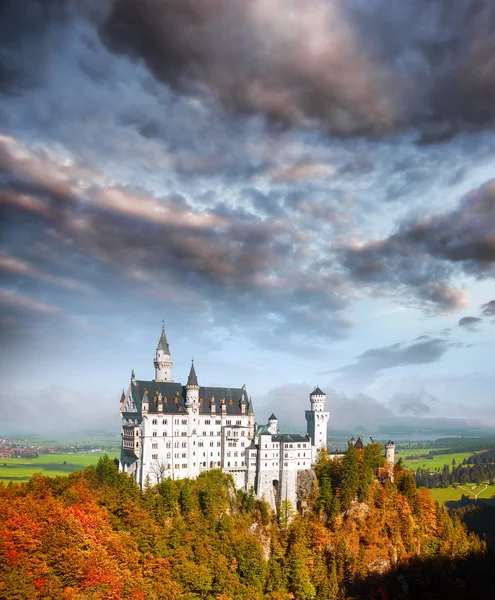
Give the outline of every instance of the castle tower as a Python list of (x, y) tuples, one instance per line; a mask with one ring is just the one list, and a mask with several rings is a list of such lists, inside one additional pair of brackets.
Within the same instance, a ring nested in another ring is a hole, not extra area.
[(329, 412), (325, 410), (325, 406), (326, 394), (317, 386), (310, 395), (311, 410), (305, 410), (305, 415), (307, 423), (307, 433), (311, 440), (312, 444), (312, 462), (316, 460), (318, 450), (327, 448), (327, 425), (329, 418)]
[(389, 465), (393, 466), (395, 461), (395, 445), (393, 441), (388, 441), (386, 445), (385, 446), (385, 455), (388, 466)]
[(199, 405), (199, 392), (200, 388), (198, 382), (194, 366), (194, 359), (191, 365), (191, 367), (186, 386), (186, 401), (185, 403), (186, 407), (189, 411), (193, 408), (193, 412), (197, 412)]
[(277, 432), (278, 428), (277, 429), (278, 420), (276, 416), (272, 413), (268, 420), (268, 432), (274, 435), (278, 433)]
[(172, 382), (171, 373), (173, 362), (164, 329), (164, 325), (162, 323), (162, 329), (161, 336), (159, 340), (156, 352), (156, 356), (154, 361), (155, 371), (155, 381), (159, 382), (164, 381)]

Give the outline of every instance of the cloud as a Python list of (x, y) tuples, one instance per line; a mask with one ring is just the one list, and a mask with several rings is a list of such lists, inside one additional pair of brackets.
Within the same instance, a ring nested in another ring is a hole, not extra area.
[(485, 316), (492, 317), (490, 316), (495, 316), (495, 300), (491, 300), (481, 306), (482, 310), (482, 315)]
[(464, 317), (459, 320), (458, 324), (459, 326), (471, 331), (475, 331), (476, 329), (476, 325), (478, 325), (481, 321), (481, 319), (476, 317), (472, 317), (468, 316), (469, 317)]
[(423, 131), (422, 142), (441, 141), (463, 124), (486, 125), (493, 123), (495, 112), (491, 98), (495, 74), (492, 58), (495, 47), (495, 39), (488, 24), (495, 22), (495, 9), (489, 0), (467, 3), (462, 0), (451, 1), (447, 14), (442, 1), (421, 0), (413, 6), (380, 0), (342, 4), (334, 0), (314, 0), (304, 3), (293, 0), (254, 0), (250, 3), (228, 0), (191, 0), (157, 3), (153, 0), (116, 0), (101, 35), (111, 50), (142, 58), (157, 78), (189, 94), (205, 86), (229, 108), (242, 113), (261, 112), (275, 121), (299, 126), (314, 122), (336, 134), (382, 133), (410, 124), (419, 125)]
[(419, 417), (431, 416), (432, 410), (430, 405), (438, 403), (437, 399), (426, 391), (423, 389), (418, 392), (412, 391), (396, 393), (389, 402), (389, 405), (392, 410), (400, 415), (409, 415)]
[[(312, 253), (305, 250), (306, 240), (295, 223), (283, 214), (277, 219), (265, 219), (248, 210), (237, 208), (212, 196), (206, 207), (180, 194), (157, 195), (144, 188), (116, 185), (97, 171), (79, 163), (69, 156), (27, 146), (5, 135), (0, 141), (0, 157), (8, 208), (5, 220), (20, 220), (24, 229), (33, 229), (38, 246), (52, 248), (50, 261), (54, 259), (53, 248), (72, 260), (92, 261), (97, 267), (89, 267), (79, 274), (91, 276), (105, 267), (114, 274), (102, 284), (107, 290), (117, 274), (131, 288), (184, 307), (189, 302), (196, 310), (207, 312), (219, 321), (239, 319), (239, 311), (256, 326), (251, 328), (252, 335), (270, 337), (286, 350), (288, 339), (310, 336), (313, 340), (347, 336), (352, 324), (341, 311), (348, 305), (350, 294), (345, 278), (340, 274), (320, 269), (317, 278), (311, 270), (304, 267), (313, 261)], [(68, 287), (69, 277), (53, 271), (53, 265), (39, 263), (40, 257), (33, 252), (29, 261), (26, 257), (26, 250), (22, 248), (23, 258), (13, 251), (3, 261), (5, 269)], [(87, 284), (97, 288), (97, 282), (92, 278)], [(27, 190), (32, 201), (26, 202)]]
[(15, 309), (16, 312), (19, 311), (30, 313), (30, 312), (52, 315), (59, 314), (63, 312), (60, 308), (52, 304), (47, 303), (28, 297), (13, 290), (7, 289), (0, 289), (0, 305), (3, 305), (4, 310)]
[(37, 393), (22, 393), (19, 389), (15, 392), (0, 394), (0, 412), (2, 416), (0, 428), (1, 433), (9, 435), (33, 433), (38, 434), (59, 434), (63, 432), (69, 434), (79, 431), (117, 431), (118, 425), (115, 417), (114, 402), (110, 398), (99, 397), (96, 402), (94, 394), (89, 396), (75, 391), (58, 387), (52, 387), (41, 390)]
[[(433, 439), (455, 435), (478, 435), (493, 430), (495, 424), (479, 415), (472, 418), (450, 418), (443, 416), (434, 416), (439, 402), (437, 398), (423, 389), (418, 392), (399, 392), (386, 404), (367, 394), (347, 394), (328, 385), (320, 385), (327, 395), (325, 408), (330, 412), (328, 427), (330, 436), (336, 437), (340, 435), (372, 437), (382, 436), (387, 439), (398, 437), (402, 439)], [(310, 409), (309, 394), (314, 386), (298, 383), (286, 384), (272, 389), (264, 396), (256, 398), (254, 404), (258, 423), (263, 424), (272, 412), (278, 417), (278, 425), (281, 431), (307, 432), (304, 417), (304, 410)], [(280, 406), (285, 407), (280, 413)]]
[(451, 345), (447, 340), (436, 338), (417, 340), (411, 343), (397, 343), (389, 346), (369, 349), (359, 356), (355, 363), (343, 366), (332, 372), (340, 374), (339, 381), (347, 381), (351, 376), (354, 383), (367, 384), (375, 380), (383, 371), (398, 367), (411, 365), (428, 364), (439, 361)]
[(495, 180), (490, 180), (479, 188), (466, 195), (455, 210), (436, 215), (427, 215), (415, 220), (405, 220), (399, 226), (397, 232), (385, 238), (343, 248), (343, 262), (353, 279), (366, 283), (379, 283), (400, 286), (415, 296), (427, 307), (432, 305), (445, 310), (463, 307), (467, 302), (466, 292), (453, 287), (448, 278), (459, 272), (480, 277), (492, 277), (495, 271), (495, 238), (493, 234), (495, 226)]

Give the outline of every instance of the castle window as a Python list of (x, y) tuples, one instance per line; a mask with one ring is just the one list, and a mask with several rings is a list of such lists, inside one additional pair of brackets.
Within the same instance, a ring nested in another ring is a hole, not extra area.
[(187, 457), (186, 453), (182, 453), (182, 458), (187, 458)]
[(284, 462), (284, 466), (287, 467), (288, 465), (288, 463), (286, 462)]
[(155, 431), (153, 431), (153, 437), (156, 437), (157, 436), (157, 432)]
[(166, 445), (167, 448), (171, 448), (171, 442), (167, 442)]
[(187, 447), (187, 443), (186, 442), (182, 442), (182, 446), (183, 448)]
[(179, 442), (175, 441), (177, 442), (174, 442), (174, 447), (177, 448), (179, 447)]
[(177, 430), (175, 430), (174, 434), (175, 436), (179, 436), (179, 431)]
[(212, 431), (210, 431), (210, 436), (213, 436), (214, 434), (214, 432)]
[(240, 420), (236, 420), (236, 424), (239, 425), (243, 424), (242, 423), (242, 421)]
[(163, 425), (167, 425), (167, 419), (163, 419), (162, 423)]
[(203, 441), (198, 441), (198, 447), (203, 447)]
[(204, 436), (206, 436), (207, 435), (206, 431), (203, 431), (202, 434)]
[(221, 425), (221, 420), (216, 420), (215, 423), (217, 425)]
[(175, 425), (178, 425), (179, 423), (179, 419), (175, 419), (174, 421)]
[(226, 425), (231, 425), (231, 420), (227, 420), (226, 423)]
[(182, 468), (187, 469), (187, 464), (182, 464)]
[(227, 464), (228, 467), (230, 467), (230, 460)]
[(169, 459), (171, 458), (171, 454), (169, 451), (166, 456), (168, 460)]
[(187, 432), (186, 431), (182, 431), (184, 432), (181, 432), (181, 436), (187, 436)]
[(241, 461), (241, 466), (245, 466), (244, 463), (244, 461)]
[(220, 447), (221, 446), (221, 442), (219, 440), (217, 443), (217, 447)]
[(234, 452), (234, 457), (237, 457), (238, 456), (238, 452), (236, 452), (238, 451)]
[(241, 432), (241, 436), (244, 436), (245, 435), (245, 431), (243, 429)]
[(180, 465), (178, 464), (176, 464), (174, 465), (175, 469), (179, 469), (180, 467)]
[(175, 453), (174, 456), (175, 459), (178, 459), (179, 458), (179, 454), (177, 453)]
[(228, 456), (226, 457), (231, 457), (231, 452), (228, 451), (226, 455)]
[(241, 451), (241, 456), (245, 456), (245, 452), (243, 451)]
[(187, 425), (187, 419), (182, 419), (182, 425)]
[(167, 436), (167, 432), (165, 431), (163, 431), (163, 437), (166, 437)]
[(158, 419), (153, 419), (152, 422), (153, 425), (156, 425), (158, 421), (156, 420)]
[(152, 446), (153, 449), (157, 449), (158, 447), (158, 443), (153, 443)]
[(158, 458), (158, 454), (153, 454), (152, 457), (153, 460), (157, 460)]
[(205, 422), (206, 425), (210, 425), (210, 419), (206, 419)]
[(212, 441), (210, 441), (210, 447), (213, 447), (214, 446), (214, 442)]

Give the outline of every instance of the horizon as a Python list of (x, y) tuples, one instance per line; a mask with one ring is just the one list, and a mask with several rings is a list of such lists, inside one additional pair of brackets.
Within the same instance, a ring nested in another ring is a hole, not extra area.
[(0, 30), (6, 43), (0, 54), (0, 133), (1, 203), (0, 298), (3, 350), (0, 365), (0, 435), (120, 429), (119, 400), (134, 368), (137, 379), (152, 379), (155, 351), (163, 320), (174, 363), (171, 379), (185, 383), (193, 356), (200, 385), (247, 387), (259, 424), (274, 411), (284, 429), (305, 429), (304, 412), (316, 384), (326, 392), (330, 431), (376, 436), (420, 432), (495, 435), (495, 175), (494, 38), (486, 24), (495, 22), (495, 4), (481, 0), (476, 11), (459, 0), (452, 3), (446, 20), (442, 2), (419, 0), (416, 7), (358, 0), (345, 6), (333, 0), (236, 3), (183, 0), (184, 11), (148, 0), (22, 1), (0, 6)]

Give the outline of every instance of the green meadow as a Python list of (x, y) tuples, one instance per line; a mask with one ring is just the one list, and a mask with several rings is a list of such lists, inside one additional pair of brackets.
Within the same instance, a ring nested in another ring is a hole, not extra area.
[[(17, 482), (22, 482), (26, 481), (35, 473), (42, 473), (48, 476), (54, 476), (65, 475), (76, 470), (83, 469), (90, 465), (96, 464), (98, 460), (105, 452), (83, 452), (79, 453), (60, 453), (40, 454), (40, 456), (32, 459), (20, 458), (0, 458), (0, 481), (7, 483), (10, 481)], [(105, 453), (111, 458), (118, 458), (121, 453), (113, 451)]]
[[(395, 454), (396, 461), (400, 458), (402, 458), (405, 467), (411, 470), (415, 471), (418, 467), (426, 470), (433, 471), (438, 468), (441, 470), (446, 463), (451, 469), (453, 459), (455, 459), (457, 465), (461, 464), (464, 459), (472, 456), (473, 452), (448, 453), (437, 455), (430, 459), (424, 457), (424, 455), (428, 454), (428, 450), (404, 450)], [(417, 458), (406, 460), (405, 456), (417, 456)]]
[(443, 504), (447, 502), (455, 502), (460, 501), (463, 495), (475, 500), (476, 493), (479, 500), (484, 500), (495, 499), (495, 485), (489, 485), (486, 487), (486, 483), (478, 484), (469, 483), (461, 487), (460, 486), (454, 487), (450, 486), (447, 488), (434, 488), (429, 490), (433, 500), (437, 501)]

